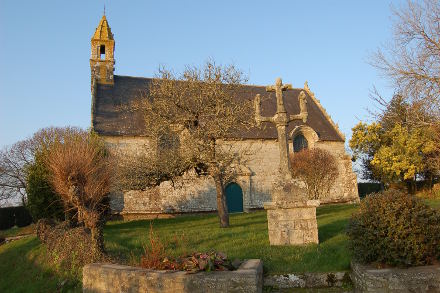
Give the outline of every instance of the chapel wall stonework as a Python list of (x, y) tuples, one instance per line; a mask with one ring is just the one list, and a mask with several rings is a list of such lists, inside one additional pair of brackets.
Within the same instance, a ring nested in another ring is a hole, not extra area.
[[(199, 177), (193, 172), (189, 172), (174, 182), (167, 181), (156, 187), (141, 191), (128, 191), (123, 194), (112, 193), (110, 206), (113, 211), (124, 215), (176, 213), (216, 211), (216, 192), (214, 182), (211, 178)], [(278, 142), (274, 140), (258, 140), (247, 140), (219, 142), (219, 146), (227, 146), (231, 151), (240, 153), (240, 165), (236, 167), (236, 178), (232, 181), (239, 184), (243, 193), (243, 206), (245, 211), (257, 208), (262, 208), (264, 202), (271, 201), (272, 185), (279, 175), (279, 158)], [(337, 157), (340, 174), (332, 189), (330, 197), (322, 201), (326, 203), (335, 202), (354, 202), (359, 201), (357, 190), (356, 177), (351, 168), (351, 159), (346, 155), (343, 142), (318, 142), (314, 145), (327, 150)], [(150, 150), (150, 144), (147, 138), (133, 137), (114, 137), (106, 136), (105, 140), (110, 149), (121, 151), (131, 154), (144, 152)]]

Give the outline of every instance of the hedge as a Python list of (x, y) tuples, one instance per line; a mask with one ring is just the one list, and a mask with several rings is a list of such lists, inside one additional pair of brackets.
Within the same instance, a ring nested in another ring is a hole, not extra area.
[(27, 209), (23, 206), (19, 206), (17, 207), (8, 207), (0, 208), (0, 230), (5, 230), (14, 227), (15, 225), (19, 227), (23, 227), (28, 225), (32, 223), (32, 218), (29, 213)]
[(361, 183), (358, 183), (358, 189), (359, 197), (362, 198), (369, 194), (378, 192), (383, 190), (383, 185), (380, 183), (363, 182), (359, 182)]

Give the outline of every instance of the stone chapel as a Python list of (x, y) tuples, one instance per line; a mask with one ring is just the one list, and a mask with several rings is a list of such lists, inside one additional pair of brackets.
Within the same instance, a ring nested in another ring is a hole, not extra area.
[[(93, 129), (112, 148), (116, 148), (128, 152), (136, 152), (152, 145), (144, 133), (144, 121), (142, 115), (126, 109), (120, 105), (127, 105), (140, 97), (139, 92), (147, 90), (152, 78), (114, 75), (115, 61), (114, 55), (115, 41), (107, 20), (104, 14), (91, 39), (91, 92), (92, 96), (91, 111), (91, 124)], [(294, 154), (304, 148), (320, 148), (329, 151), (336, 157), (338, 162), (339, 176), (333, 186), (329, 197), (322, 199), (320, 203), (351, 202), (358, 202), (357, 178), (352, 169), (351, 157), (345, 152), (345, 137), (309, 88), (306, 81), (303, 88), (295, 88), (285, 92), (285, 104), (288, 113), (299, 113), (298, 95), (303, 92), (307, 95), (308, 122), (296, 121), (287, 128), (289, 140), (289, 153)], [(263, 203), (271, 200), (272, 183), (279, 175), (279, 164), (280, 160), (277, 139), (277, 132), (273, 124), (263, 128), (256, 127), (246, 132), (237, 132), (235, 136), (224, 140), (235, 148), (245, 147), (253, 150), (245, 165), (235, 166), (237, 175), (233, 182), (226, 182), (225, 188), (229, 212), (243, 212), (264, 207)], [(179, 179), (181, 184), (173, 185), (169, 182), (164, 182), (159, 186), (146, 190), (133, 190), (118, 194), (112, 194), (110, 203), (112, 211), (120, 214), (129, 219), (149, 216), (153, 214), (160, 215), (175, 213), (200, 212), (208, 212), (216, 210), (216, 193), (213, 180), (206, 177), (199, 177), (194, 173), (190, 172)], [(266, 86), (246, 85), (251, 99), (258, 94), (269, 97), (262, 104), (262, 115), (271, 116), (276, 112), (276, 96), (266, 92)]]

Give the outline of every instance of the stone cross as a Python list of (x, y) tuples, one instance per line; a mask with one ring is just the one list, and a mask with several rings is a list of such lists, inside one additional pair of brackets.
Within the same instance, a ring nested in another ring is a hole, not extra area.
[(290, 162), (288, 154), (288, 141), (286, 129), (290, 121), (301, 120), (305, 123), (308, 117), (306, 96), (303, 90), (298, 97), (300, 106), (300, 114), (292, 115), (288, 115), (284, 105), (283, 91), (292, 89), (292, 85), (290, 84), (283, 85), (281, 78), (277, 78), (275, 85), (267, 86), (266, 89), (267, 92), (275, 92), (277, 100), (277, 111), (275, 115), (271, 117), (265, 117), (261, 116), (261, 98), (259, 94), (256, 95), (255, 100), (255, 119), (258, 126), (263, 122), (274, 123), (277, 129), (280, 154), (280, 171), (287, 179), (291, 178), (290, 167)]

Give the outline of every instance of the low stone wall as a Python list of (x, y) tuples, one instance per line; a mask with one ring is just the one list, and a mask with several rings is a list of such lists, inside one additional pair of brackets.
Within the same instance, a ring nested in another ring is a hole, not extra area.
[(379, 293), (383, 292), (390, 293), (397, 292), (401, 293), (406, 292), (428, 292), (432, 293), (436, 292), (440, 292), (440, 266), (424, 266), (405, 269), (396, 268), (376, 269), (372, 266), (368, 266), (352, 263), (352, 274), (351, 278), (355, 287), (355, 292), (374, 292)]
[(268, 286), (281, 289), (300, 288), (316, 288), (337, 287), (341, 287), (345, 285), (350, 285), (351, 283), (349, 272), (331, 272), (327, 273), (295, 273), (279, 275), (268, 275), (264, 277), (264, 286)]
[(237, 292), (262, 292), (263, 272), (262, 261), (257, 259), (246, 260), (236, 271), (199, 272), (201, 273), (190, 274), (180, 271), (158, 271), (113, 264), (105, 264), (97, 263), (84, 266), (83, 271), (83, 292), (95, 293), (104, 292), (108, 293), (133, 292), (147, 292), (151, 293), (162, 292), (191, 292), (196, 293), (201, 292), (226, 292), (230, 293)]

